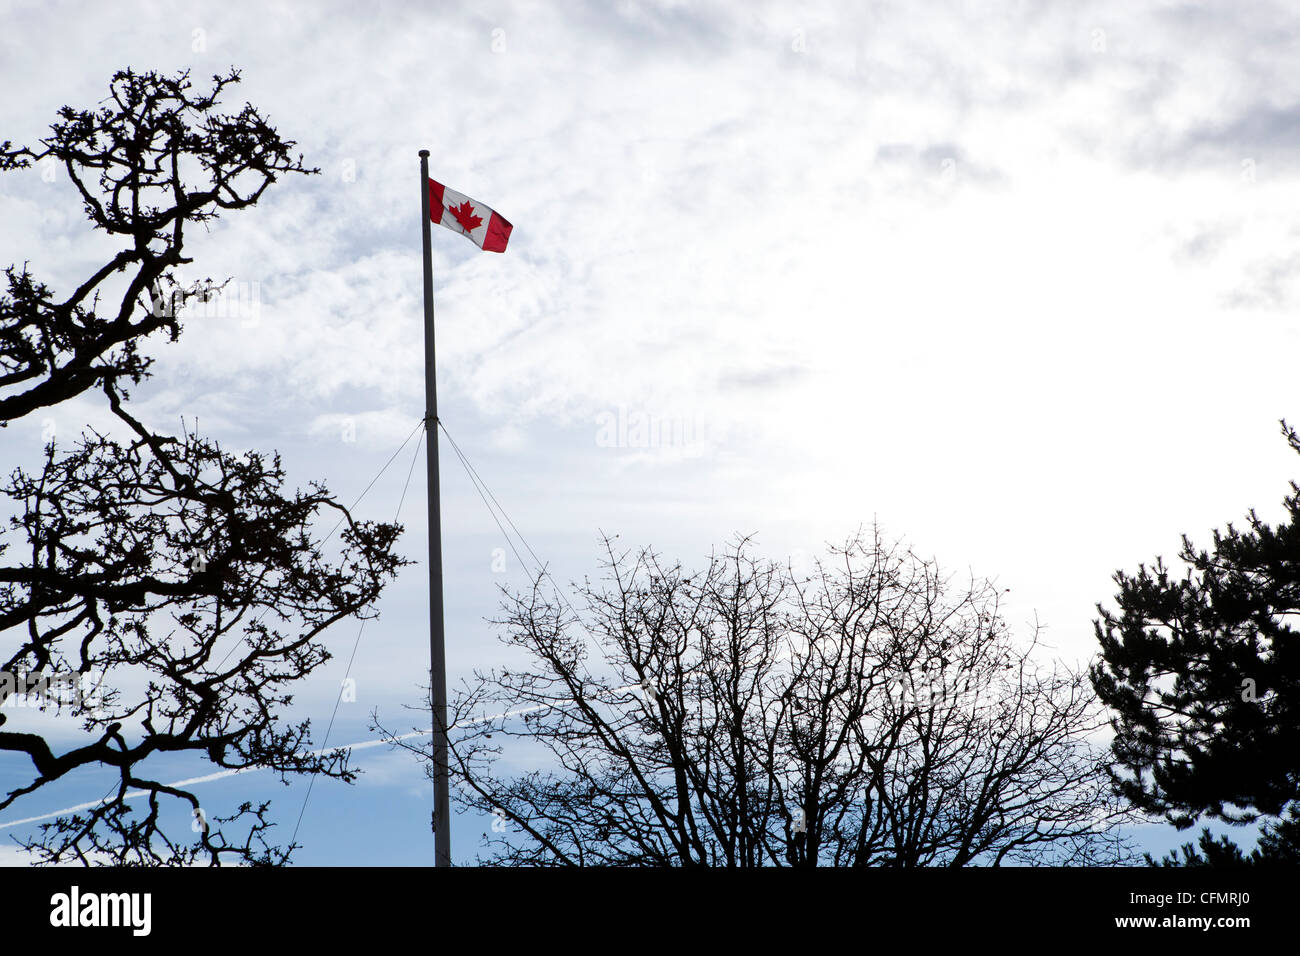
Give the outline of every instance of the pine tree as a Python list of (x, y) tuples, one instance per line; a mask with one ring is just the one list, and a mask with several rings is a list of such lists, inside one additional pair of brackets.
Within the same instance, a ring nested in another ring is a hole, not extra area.
[[(1179, 557), (1186, 568), (1178, 575), (1159, 558), (1133, 575), (1117, 572), (1116, 611), (1101, 606), (1095, 627), (1102, 658), (1090, 671), (1095, 689), (1113, 712), (1115, 780), (1118, 791), (1141, 810), (1162, 815), (1182, 829), (1204, 816), (1238, 824), (1279, 817), (1300, 797), (1300, 651), (1293, 625), (1300, 613), (1300, 486), (1292, 481), (1284, 521), (1271, 526), (1250, 510), (1246, 528), (1215, 531), (1210, 549), (1197, 549), (1185, 535)], [(1296, 858), (1296, 825), (1294, 819), (1267, 824), (1261, 854)], [(1202, 836), (1200, 859), (1227, 863), (1237, 858), (1206, 834)], [(1283, 421), (1283, 434), (1292, 448), (1300, 454), (1300, 436)]]

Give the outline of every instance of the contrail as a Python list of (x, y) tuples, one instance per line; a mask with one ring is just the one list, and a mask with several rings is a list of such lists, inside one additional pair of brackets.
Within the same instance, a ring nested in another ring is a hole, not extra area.
[[(41, 815), (0, 823), (0, 830), (51, 819), (68, 814), (101, 806), (104, 801), (98, 800), (72, 806)], [(201, 776), (170, 782), (165, 786), (177, 788), (209, 782), (241, 774), (261, 771), (269, 768), (260, 765), (243, 768), (229, 769)], [(347, 745), (323, 748), (309, 752), (309, 756), (319, 756), (342, 749), (353, 750), (365, 749), (389, 743), (389, 740), (371, 740)], [(392, 740), (403, 740), (432, 734), (431, 729), (402, 735)], [(147, 795), (149, 791), (130, 790), (122, 798), (128, 800)]]
[[(309, 752), (309, 756), (318, 756), (341, 750), (356, 751), (391, 744), (399, 741), (432, 735), (432, 729), (399, 735), (395, 737), (320, 748)], [(98, 800), (72, 806), (37, 816), (0, 823), (0, 830), (43, 821), (101, 806), (104, 801)], [(269, 768), (258, 766), (225, 770), (205, 775), (172, 782), (165, 785), (177, 788), (210, 782), (237, 775), (261, 771)], [(456, 723), (451, 730), (548, 709), (556, 705), (543, 704)], [(147, 795), (149, 791), (133, 790), (127, 792), (122, 798), (128, 800)], [(638, 688), (642, 685), (628, 685), (615, 689), (610, 693), (618, 693)]]

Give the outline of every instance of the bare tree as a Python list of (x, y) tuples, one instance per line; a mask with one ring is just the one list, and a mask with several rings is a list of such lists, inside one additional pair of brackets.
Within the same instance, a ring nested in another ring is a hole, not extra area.
[[(148, 763), (156, 755), (195, 753), (221, 769), (263, 767), (279, 773), (353, 778), (344, 753), (311, 754), (308, 722), (289, 725), (280, 718), (293, 686), (330, 657), (319, 639), (329, 625), (351, 615), (369, 615), (381, 589), (404, 561), (393, 552), (398, 526), (355, 521), (321, 484), (290, 493), (279, 458), (254, 452), (234, 455), (188, 430), (178, 436), (154, 432), (127, 409), (128, 389), (148, 375), (147, 337), (176, 339), (184, 310), (220, 287), (211, 282), (181, 283), (186, 227), (253, 205), (279, 176), (312, 172), (251, 105), (231, 115), (217, 110), (218, 98), (239, 74), (214, 77), (210, 91), (195, 91), (186, 73), (175, 77), (126, 70), (113, 76), (109, 97), (96, 110), (63, 109), (49, 136), (33, 149), (0, 144), (0, 169), (14, 170), (40, 161), (58, 163), (74, 185), (92, 226), (121, 242), (121, 250), (63, 299), (24, 269), (7, 269), (8, 293), (0, 298), (0, 426), (98, 388), (115, 420), (113, 435), (89, 430), (65, 449), (49, 441), (39, 468), (14, 470), (1, 489), (12, 509), (0, 537), (0, 676), (0, 704), (38, 692), (36, 703), (64, 710), (79, 721), (82, 739), (71, 745), (52, 740), (33, 709), (9, 708), (0, 717), (0, 751), (26, 759), (7, 762), (0, 811), (86, 768), (113, 768), (115, 784), (95, 808), (58, 819), (21, 844), (47, 862), (188, 863), (196, 860), (283, 863), (292, 849), (268, 843), (267, 804), (245, 804), (208, 819), (195, 792), (155, 780)], [(95, 692), (58, 700), (45, 689), (70, 674)], [(169, 800), (188, 810), (179, 829), (165, 825)], [(318, 523), (324, 519), (341, 529), (330, 548)]]
[(756, 559), (746, 538), (692, 573), (647, 549), (620, 552), (607, 537), (604, 582), (577, 587), (579, 613), (540, 577), (529, 593), (506, 596), (503, 640), (523, 653), (526, 665), (478, 673), (453, 704), (452, 762), (461, 804), (506, 826), (490, 837), (491, 862), (516, 865), (793, 866), (933, 866), (1114, 863), (1129, 853), (1114, 831), (1125, 815), (1109, 786), (1104, 753), (1087, 739), (1103, 722), (1084, 673), (1036, 663), (1038, 640), (1016, 643), (999, 612), (997, 588), (977, 579), (958, 589), (939, 568), (873, 533), (856, 535), (801, 577), (788, 568)]

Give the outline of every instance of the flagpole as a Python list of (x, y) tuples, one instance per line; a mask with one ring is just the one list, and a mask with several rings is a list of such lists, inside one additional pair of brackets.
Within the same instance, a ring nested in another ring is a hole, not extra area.
[(429, 594), (430, 626), (430, 669), (433, 739), (435, 867), (451, 867), (446, 677), (443, 604), (437, 402), (431, 246), (431, 231), (428, 150), (420, 150), (420, 182), (422, 217), (425, 381), (426, 413), (425, 424), (428, 516)]

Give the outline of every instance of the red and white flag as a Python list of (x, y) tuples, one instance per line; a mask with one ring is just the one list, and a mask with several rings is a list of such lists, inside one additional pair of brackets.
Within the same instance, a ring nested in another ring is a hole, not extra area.
[(503, 252), (506, 248), (512, 229), (512, 224), (487, 206), (448, 188), (430, 178), (430, 217), (433, 223), (438, 223), (467, 237), (485, 251)]

